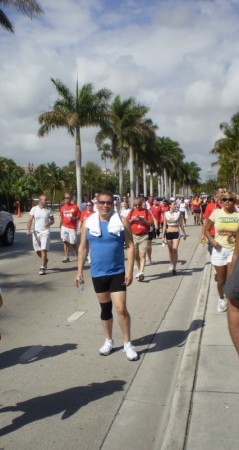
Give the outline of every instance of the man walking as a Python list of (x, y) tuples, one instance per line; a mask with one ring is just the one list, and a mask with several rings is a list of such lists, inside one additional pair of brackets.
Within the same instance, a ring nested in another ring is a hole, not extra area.
[(38, 205), (33, 207), (30, 211), (28, 220), (27, 225), (27, 235), (30, 236), (33, 221), (34, 219), (34, 226), (32, 235), (33, 243), (33, 247), (36, 253), (41, 260), (41, 266), (39, 270), (39, 275), (44, 275), (46, 270), (48, 261), (47, 254), (49, 250), (50, 246), (50, 227), (54, 222), (54, 217), (51, 209), (47, 205), (47, 199), (45, 195), (41, 195), (39, 199)]
[(146, 256), (148, 245), (148, 234), (150, 227), (154, 227), (154, 222), (153, 217), (150, 211), (142, 207), (143, 199), (138, 197), (134, 201), (134, 209), (127, 217), (131, 226), (131, 231), (132, 231), (135, 250), (135, 258), (138, 270), (138, 272), (135, 277), (139, 281), (144, 281), (144, 269), (146, 261)]
[(69, 253), (70, 245), (74, 248), (76, 256), (78, 254), (78, 250), (77, 239), (78, 239), (77, 232), (77, 222), (79, 221), (81, 213), (77, 205), (73, 204), (71, 201), (71, 196), (69, 193), (65, 193), (64, 197), (65, 203), (60, 209), (60, 222), (61, 238), (63, 242), (64, 248), (64, 252), (65, 256), (62, 262), (66, 263), (70, 261), (69, 257)]
[[(129, 224), (126, 218), (120, 219), (119, 214), (114, 211), (114, 196), (110, 193), (105, 192), (99, 194), (96, 213), (91, 215), (85, 222), (82, 227), (81, 240), (78, 257), (78, 271), (75, 281), (76, 286), (79, 278), (84, 283), (83, 268), (87, 246), (89, 244), (91, 255), (91, 274), (94, 287), (101, 309), (101, 319), (104, 333), (105, 341), (103, 345), (99, 350), (100, 355), (108, 355), (113, 351), (114, 345), (112, 337), (113, 320), (112, 309), (114, 303), (117, 314), (124, 341), (124, 349), (127, 359), (131, 361), (138, 359), (138, 355), (133, 346), (130, 339), (130, 316), (126, 304), (126, 289), (132, 282), (134, 258), (134, 246)], [(128, 258), (128, 266), (126, 272), (124, 264), (124, 243), (126, 243), (127, 254)]]

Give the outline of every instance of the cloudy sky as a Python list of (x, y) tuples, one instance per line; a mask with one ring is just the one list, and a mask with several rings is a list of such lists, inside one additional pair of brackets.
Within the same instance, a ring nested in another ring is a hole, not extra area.
[[(38, 0), (45, 13), (43, 18), (32, 21), (21, 15), (5, 9), (8, 16), (14, 23), (15, 31), (13, 35), (0, 28), (0, 99), (0, 156), (11, 158), (19, 165), (37, 164), (55, 161), (59, 167), (74, 159), (74, 140), (63, 130), (56, 130), (41, 140), (37, 136), (39, 126), (37, 120), (40, 113), (50, 108), (56, 98), (56, 92), (49, 78), (58, 78), (75, 93), (77, 73), (80, 85), (91, 82), (96, 90), (105, 87), (123, 99), (132, 96), (139, 102), (149, 107), (149, 116), (158, 126), (158, 136), (167, 136), (179, 143), (185, 154), (185, 161), (194, 161), (202, 168), (201, 175), (202, 181), (215, 158), (209, 153), (215, 141), (221, 136), (218, 124), (229, 119), (239, 108), (239, 0), (42, 0)], [(82, 130), (83, 164), (92, 160), (104, 166), (95, 145), (96, 129)]]

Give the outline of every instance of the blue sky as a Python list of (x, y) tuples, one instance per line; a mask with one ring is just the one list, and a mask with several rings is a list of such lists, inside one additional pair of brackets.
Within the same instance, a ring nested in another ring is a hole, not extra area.
[[(228, 122), (233, 114), (239, 110), (239, 13), (238, 0), (160, 0), (156, 1), (124, 0), (38, 0), (46, 13), (43, 18), (32, 21), (21, 15), (5, 11), (14, 20), (15, 36), (0, 29), (0, 78), (0, 128), (1, 134), (0, 155), (14, 159), (18, 165), (37, 164), (55, 161), (60, 167), (74, 159), (74, 140), (63, 130), (57, 130), (42, 140), (37, 137), (38, 125), (37, 116), (53, 104), (56, 94), (49, 78), (58, 78), (74, 92), (78, 73), (79, 85), (90, 82), (97, 89), (105, 87), (123, 98), (132, 96), (150, 108), (148, 116), (158, 125), (158, 136), (167, 136), (179, 143), (184, 152), (186, 162), (195, 161), (202, 169), (201, 176), (203, 180), (214, 158), (209, 152), (215, 141), (221, 137), (219, 126), (221, 122)], [(96, 129), (82, 130), (83, 164), (92, 160), (103, 166), (95, 144)]]

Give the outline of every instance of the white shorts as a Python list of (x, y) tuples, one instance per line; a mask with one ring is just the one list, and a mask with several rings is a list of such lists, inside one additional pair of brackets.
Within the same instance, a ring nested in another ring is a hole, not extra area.
[(33, 245), (34, 250), (37, 252), (38, 251), (44, 250), (49, 251), (50, 245), (50, 233), (39, 233), (35, 231), (34, 231), (32, 235)]
[(64, 226), (61, 226), (61, 240), (62, 238), (63, 242), (67, 242), (74, 245), (75, 244), (77, 243), (77, 238), (78, 238), (77, 234), (76, 229), (71, 229)]
[(211, 260), (211, 264), (215, 266), (224, 266), (228, 264), (232, 261), (233, 250), (226, 249), (222, 247), (218, 250), (216, 250), (213, 246)]

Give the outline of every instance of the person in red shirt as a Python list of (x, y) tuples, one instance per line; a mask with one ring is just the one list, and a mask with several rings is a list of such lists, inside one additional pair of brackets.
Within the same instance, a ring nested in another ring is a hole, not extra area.
[[(86, 204), (86, 211), (84, 211), (81, 213), (80, 222), (79, 220), (78, 234), (80, 234), (81, 230), (82, 227), (86, 219), (90, 216), (95, 213), (94, 208), (95, 205), (94, 205), (93, 201), (88, 201)], [(88, 244), (87, 243), (86, 256), (89, 264), (91, 264), (91, 260), (89, 248)]]
[(66, 263), (70, 261), (69, 256), (69, 252), (70, 244), (74, 248), (76, 256), (78, 254), (77, 233), (76, 228), (77, 230), (77, 222), (79, 221), (81, 214), (79, 209), (77, 205), (71, 202), (71, 196), (69, 193), (65, 193), (64, 197), (65, 203), (60, 209), (60, 222), (61, 238), (63, 241), (65, 258), (64, 256), (63, 262)]
[(161, 228), (163, 228), (164, 216), (165, 212), (169, 210), (169, 208), (168, 201), (165, 199), (164, 198), (161, 206), (160, 222)]
[(127, 218), (131, 226), (131, 229), (133, 236), (135, 251), (135, 258), (138, 269), (138, 272), (135, 278), (139, 281), (144, 281), (144, 270), (146, 259), (146, 254), (148, 246), (148, 234), (150, 227), (154, 225), (153, 218), (151, 212), (146, 209), (143, 209), (142, 204), (143, 198), (136, 198), (134, 201), (134, 207), (133, 211), (128, 214)]
[(155, 226), (155, 235), (159, 237), (158, 238), (160, 237), (160, 225), (161, 211), (161, 207), (158, 203), (157, 199), (154, 199), (153, 202), (152, 207), (151, 205), (150, 211), (152, 211), (153, 215), (155, 218), (157, 222), (157, 229)]
[[(221, 202), (225, 192), (225, 188), (220, 187), (216, 189), (215, 193), (214, 200), (207, 204), (205, 211), (203, 215), (203, 222), (201, 238), (204, 242), (206, 238), (205, 234), (205, 231), (206, 225), (211, 214), (215, 209), (220, 209), (224, 206)], [(213, 226), (210, 231), (210, 235), (215, 238), (215, 230), (214, 226)], [(208, 249), (210, 256), (212, 252), (212, 246), (210, 242), (208, 240)]]

